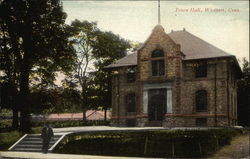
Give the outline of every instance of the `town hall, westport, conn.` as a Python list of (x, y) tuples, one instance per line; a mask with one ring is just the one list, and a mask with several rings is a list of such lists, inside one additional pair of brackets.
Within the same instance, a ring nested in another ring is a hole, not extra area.
[(228, 53), (212, 45), (196, 36), (184, 29), (180, 31), (172, 31), (167, 34), (161, 25), (157, 25), (153, 29), (151, 34), (141, 47), (135, 52), (105, 67), (112, 72), (112, 117), (111, 121), (113, 126), (137, 126), (141, 127), (148, 126), (179, 127), (208, 126), (230, 126), (237, 125), (237, 80), (241, 74), (241, 70), (235, 56)]

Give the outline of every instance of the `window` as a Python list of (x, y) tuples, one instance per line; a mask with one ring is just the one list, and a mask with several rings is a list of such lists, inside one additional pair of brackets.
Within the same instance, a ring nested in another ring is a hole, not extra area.
[(153, 61), (152, 62), (152, 76), (161, 76), (165, 74), (165, 65), (164, 60), (155, 60)]
[(196, 78), (203, 77), (207, 77), (207, 63), (205, 62), (201, 63), (200, 62), (196, 68), (196, 75), (195, 73), (196, 77)]
[(152, 53), (151, 57), (164, 57), (164, 52), (162, 50), (158, 49), (156, 51), (155, 49)]
[(129, 67), (127, 70), (127, 81), (128, 83), (132, 83), (136, 81), (136, 68), (134, 67)]
[(127, 99), (127, 112), (135, 112), (136, 110), (136, 97), (134, 93), (130, 94), (128, 94), (127, 97), (126, 101)]
[(207, 92), (204, 90), (201, 90), (197, 91), (195, 95), (196, 97), (195, 96), (196, 104), (196, 111), (199, 112), (206, 112), (207, 110)]
[(207, 118), (196, 118), (196, 126), (207, 126)]
[[(152, 76), (161, 76), (165, 74), (165, 64), (164, 59), (160, 60), (152, 60)], [(152, 58), (160, 57), (164, 57), (164, 53), (163, 50), (157, 49), (153, 51), (151, 55)]]

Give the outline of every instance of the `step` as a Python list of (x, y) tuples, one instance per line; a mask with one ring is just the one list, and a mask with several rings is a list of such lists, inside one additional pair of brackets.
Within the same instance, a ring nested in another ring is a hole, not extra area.
[[(33, 152), (41, 152), (42, 150), (43, 145), (41, 135), (35, 134), (30, 134), (28, 135), (23, 138), (22, 139), (19, 143), (12, 148), (11, 151), (16, 151)], [(55, 136), (51, 138), (51, 140), (49, 144), (49, 148), (50, 148), (63, 136), (61, 135), (55, 135)]]

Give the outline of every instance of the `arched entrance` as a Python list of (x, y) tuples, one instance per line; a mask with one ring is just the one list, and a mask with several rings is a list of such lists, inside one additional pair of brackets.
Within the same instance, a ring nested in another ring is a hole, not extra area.
[(164, 119), (164, 115), (166, 112), (166, 89), (156, 89), (152, 90), (149, 90), (149, 92), (148, 113), (149, 121), (162, 121)]

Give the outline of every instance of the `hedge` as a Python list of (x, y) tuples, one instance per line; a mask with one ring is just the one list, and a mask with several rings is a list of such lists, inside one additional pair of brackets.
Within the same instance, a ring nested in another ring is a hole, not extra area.
[(233, 137), (241, 133), (239, 130), (233, 129), (226, 129), (195, 130), (160, 130), (137, 132), (106, 132), (78, 134), (71, 136), (66, 137), (61, 144), (53, 151), (57, 153), (75, 154), (96, 155), (119, 156), (142, 157), (189, 157), (194, 158), (211, 156), (214, 152), (223, 146), (229, 144), (232, 138)]

